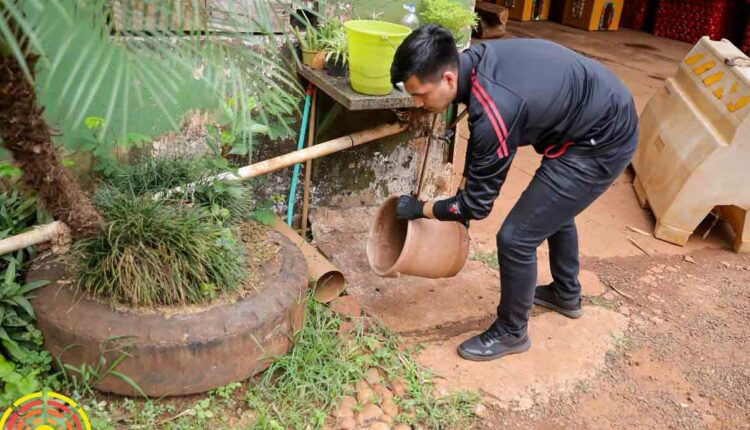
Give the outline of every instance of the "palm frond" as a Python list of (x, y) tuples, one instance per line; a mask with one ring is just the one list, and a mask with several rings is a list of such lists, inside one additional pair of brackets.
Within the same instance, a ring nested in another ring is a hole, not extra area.
[[(280, 54), (287, 41), (286, 35), (272, 34), (281, 12), (286, 18), (305, 6), (299, 1), (244, 0), (208, 1), (215, 6), (208, 10), (203, 0), (0, 0), (0, 55), (11, 55), (24, 66), (28, 77), (32, 76), (26, 64), (29, 52), (39, 56), (36, 72), (37, 88), (47, 121), (61, 129), (64, 135), (75, 136), (84, 132), (83, 119), (92, 116), (105, 118), (96, 138), (103, 140), (119, 139), (133, 131), (150, 135), (165, 124), (174, 129), (179, 127), (181, 115), (192, 109), (205, 109), (223, 113), (223, 119), (238, 130), (238, 134), (251, 142), (255, 133), (273, 122), (287, 124), (281, 119), (295, 112), (302, 90)], [(148, 130), (138, 129), (138, 124), (148, 118)], [(282, 4), (287, 8), (284, 12), (271, 4)], [(217, 4), (227, 5), (223, 11)]]

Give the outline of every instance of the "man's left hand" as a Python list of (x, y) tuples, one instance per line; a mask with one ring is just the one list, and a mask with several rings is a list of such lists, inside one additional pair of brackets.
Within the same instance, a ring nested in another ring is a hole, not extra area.
[(410, 220), (422, 218), (425, 218), (424, 211), (424, 203), (409, 195), (401, 195), (398, 200), (396, 213), (398, 219), (406, 220)]

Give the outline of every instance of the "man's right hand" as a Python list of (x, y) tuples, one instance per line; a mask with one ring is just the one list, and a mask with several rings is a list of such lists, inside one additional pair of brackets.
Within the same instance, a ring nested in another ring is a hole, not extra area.
[(398, 200), (396, 212), (397, 218), (403, 220), (412, 220), (421, 218), (425, 218), (424, 211), (424, 203), (409, 195), (401, 195)]

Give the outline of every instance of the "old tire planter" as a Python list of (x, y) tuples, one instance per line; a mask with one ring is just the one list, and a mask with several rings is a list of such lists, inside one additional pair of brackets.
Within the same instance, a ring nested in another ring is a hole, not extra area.
[[(37, 323), (45, 338), (45, 346), (53, 356), (59, 356), (63, 362), (78, 366), (84, 363), (95, 365), (100, 358), (105, 340), (118, 336), (133, 336), (116, 342), (130, 344), (130, 356), (116, 369), (133, 379), (146, 395), (155, 397), (199, 393), (236, 381), (244, 380), (266, 369), (274, 357), (285, 353), (290, 349), (293, 330), (298, 329), (304, 316), (307, 281), (307, 268), (302, 253), (285, 237), (274, 231), (269, 231), (269, 238), (279, 244), (278, 258), (264, 265), (259, 291), (234, 302), (183, 310), (140, 312), (113, 308), (74, 291), (69, 281), (60, 281), (66, 275), (63, 265), (51, 258), (38, 261), (29, 273), (29, 280), (47, 279), (54, 282), (39, 290), (33, 302), (37, 317)], [(111, 374), (94, 386), (97, 390), (125, 395), (137, 395), (132, 386)], [(106, 353), (107, 366), (121, 354)]]

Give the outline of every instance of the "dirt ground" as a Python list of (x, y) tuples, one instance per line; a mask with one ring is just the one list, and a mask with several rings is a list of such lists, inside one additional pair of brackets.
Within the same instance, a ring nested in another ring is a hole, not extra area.
[(594, 301), (597, 305), (613, 309), (628, 318), (629, 324), (624, 340), (607, 354), (605, 366), (594, 379), (580, 382), (572, 392), (556, 396), (545, 405), (538, 405), (520, 412), (493, 409), (476, 428), (482, 429), (513, 428), (545, 429), (562, 428), (640, 428), (721, 429), (750, 428), (750, 287), (750, 257), (706, 250), (694, 253), (685, 258), (679, 256), (649, 257), (625, 257), (606, 259), (587, 259), (583, 266), (598, 273), (608, 291)]

